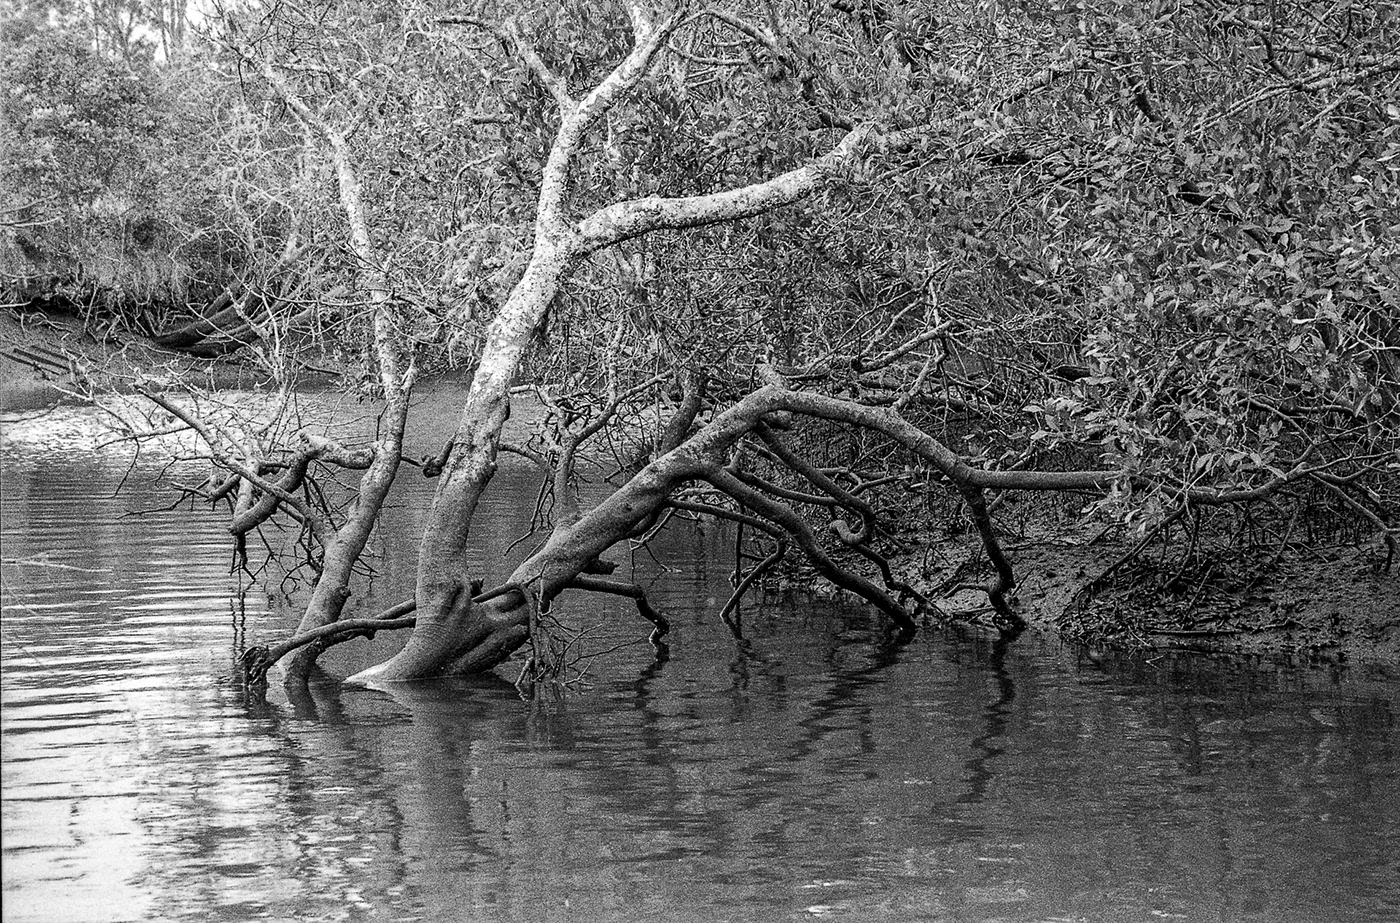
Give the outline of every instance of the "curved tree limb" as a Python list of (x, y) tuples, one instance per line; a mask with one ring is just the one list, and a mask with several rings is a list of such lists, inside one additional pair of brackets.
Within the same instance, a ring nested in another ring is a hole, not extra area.
[(841, 542), (875, 564), (886, 587), (899, 591), (901, 603), (907, 598), (913, 598), (917, 603), (916, 613), (925, 610), (938, 608), (934, 603), (907, 582), (899, 580), (895, 577), (887, 559), (868, 545), (869, 534), (853, 532), (843, 520), (838, 519), (832, 521), (829, 525), (830, 530)]
[(588, 575), (580, 575), (567, 584), (566, 589), (575, 589), (621, 596), (633, 599), (640, 615), (655, 626), (648, 640), (655, 646), (664, 647), (663, 638), (670, 632), (670, 625), (667, 619), (650, 605), (644, 590), (640, 585)]
[(844, 570), (832, 560), (804, 520), (789, 508), (768, 498), (725, 470), (713, 470), (700, 475), (719, 489), (783, 528), (793, 539), (821, 574), (837, 586), (861, 596), (891, 617), (904, 633), (912, 633), (917, 626), (907, 610), (879, 587), (862, 577)]
[(270, 668), (288, 654), (300, 648), (314, 643), (319, 646), (318, 654), (330, 647), (356, 637), (366, 637), (372, 639), (377, 631), (412, 627), (417, 621), (409, 615), (417, 605), (412, 599), (370, 618), (341, 620), (296, 635), (272, 647), (260, 646), (248, 649), (240, 659), (244, 668), (246, 680), (251, 683), (261, 682)]
[(729, 617), (739, 605), (743, 597), (756, 582), (780, 563), (785, 556), (788, 548), (786, 540), (780, 536), (776, 542), (774, 551), (757, 564), (741, 579), (719, 614), (729, 624)]
[(780, 461), (837, 501), (843, 506), (861, 516), (864, 521), (875, 519), (875, 510), (865, 500), (843, 487), (827, 474), (788, 448), (770, 426), (761, 423), (754, 431)]
[(762, 519), (712, 504), (684, 500), (668, 499), (667, 506), (674, 509), (713, 517), (760, 530), (783, 542), (786, 538), (786, 533), (780, 528)]

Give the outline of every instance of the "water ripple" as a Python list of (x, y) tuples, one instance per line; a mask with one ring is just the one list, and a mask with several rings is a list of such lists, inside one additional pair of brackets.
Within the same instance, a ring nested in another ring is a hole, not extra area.
[[(184, 510), (125, 517), (170, 502), (140, 464), (122, 496), (112, 496), (131, 459), (74, 458), (71, 437), (100, 442), (95, 421), (66, 409), (47, 419), (6, 423), (0, 493), (4, 865), (5, 921), (318, 919), (631, 920), (643, 919), (1072, 920), (1393, 921), (1400, 901), (1400, 748), (1393, 688), (1327, 683), (1296, 671), (1268, 673), (1100, 660), (1081, 665), (1073, 652), (1028, 636), (1006, 650), (979, 638), (925, 636), (899, 649), (884, 643), (875, 614), (833, 603), (756, 607), (746, 615), (748, 646), (736, 647), (706, 600), (727, 596), (730, 540), (716, 531), (665, 537), (657, 551), (684, 568), (654, 593), (674, 623), (671, 661), (656, 663), (643, 644), (592, 664), (593, 686), (557, 702), (523, 703), (508, 681), (433, 683), (380, 692), (317, 684), (307, 691), (246, 695), (233, 658), (240, 642), (283, 634), (288, 620), (229, 572), (228, 537), (218, 516)], [(375, 541), (385, 576), (355, 602), (368, 607), (395, 602), (411, 588), (420, 504), (396, 502)], [(477, 536), (479, 561), (494, 568), (533, 507), (534, 477), (504, 469)], [(620, 604), (569, 601), (566, 616), (602, 626), (600, 648), (638, 637), (636, 615)], [(336, 650), (332, 671), (383, 655), (362, 643)], [(402, 488), (420, 501), (429, 487), (420, 477)]]

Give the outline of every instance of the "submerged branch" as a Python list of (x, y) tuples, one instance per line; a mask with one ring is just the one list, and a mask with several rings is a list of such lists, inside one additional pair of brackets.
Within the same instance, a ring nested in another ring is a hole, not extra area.
[(304, 646), (315, 643), (319, 646), (318, 654), (330, 647), (356, 637), (372, 638), (379, 631), (414, 627), (417, 618), (407, 615), (416, 609), (416, 602), (409, 599), (374, 617), (337, 621), (297, 635), (271, 647), (259, 646), (248, 649), (240, 659), (245, 672), (245, 679), (250, 683), (258, 683), (264, 680), (269, 669), (282, 658)]
[(776, 542), (775, 550), (766, 557), (747, 573), (739, 582), (720, 613), (720, 617), (729, 623), (729, 617), (739, 605), (743, 597), (756, 582), (780, 563), (785, 556), (788, 548), (787, 542), (780, 539)]

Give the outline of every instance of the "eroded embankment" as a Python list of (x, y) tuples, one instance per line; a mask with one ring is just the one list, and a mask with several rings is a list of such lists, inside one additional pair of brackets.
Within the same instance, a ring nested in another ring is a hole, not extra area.
[(189, 381), (203, 387), (255, 389), (264, 378), (251, 364), (236, 359), (202, 359), (158, 347), (139, 335), (115, 331), (99, 336), (85, 329), (79, 318), (13, 309), (0, 312), (0, 412), (39, 409), (86, 392), (90, 381), (100, 382), (102, 388), (121, 390), (140, 375), (158, 375)]
[[(1092, 646), (1134, 650), (1194, 650), (1299, 660), (1328, 660), (1400, 666), (1400, 560), (1385, 571), (1386, 549), (1377, 542), (1297, 549), (1248, 569), (1222, 567), (1175, 582), (1144, 563), (1127, 563), (1106, 580), (1101, 576), (1131, 549), (1127, 542), (1060, 539), (1009, 542), (1007, 550), (1017, 574), (1016, 609), (1034, 629), (1054, 632), (1068, 640)], [(952, 566), (930, 566), (927, 553), (906, 555), (899, 569), (912, 584), (933, 596), (947, 613), (985, 613), (985, 596), (965, 587), (987, 575), (964, 565), (957, 579), (963, 589), (939, 594), (954, 575)], [(937, 557), (955, 563), (977, 558), (974, 548), (939, 553)]]

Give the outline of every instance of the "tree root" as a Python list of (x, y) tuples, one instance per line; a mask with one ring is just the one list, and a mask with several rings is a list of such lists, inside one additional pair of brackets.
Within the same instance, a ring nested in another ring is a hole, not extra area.
[[(239, 659), (244, 669), (245, 679), (250, 685), (265, 682), (268, 670), (285, 656), (307, 645), (316, 645), (316, 657), (332, 646), (360, 637), (372, 639), (378, 631), (411, 628), (416, 625), (416, 618), (408, 615), (417, 609), (416, 600), (409, 599), (371, 618), (340, 620), (294, 636), (274, 646), (261, 645), (247, 649)], [(507, 583), (473, 596), (472, 604), (481, 604), (513, 592), (525, 593), (524, 589), (517, 583)], [(475, 581), (472, 586), (473, 591), (481, 591), (480, 583)]]

